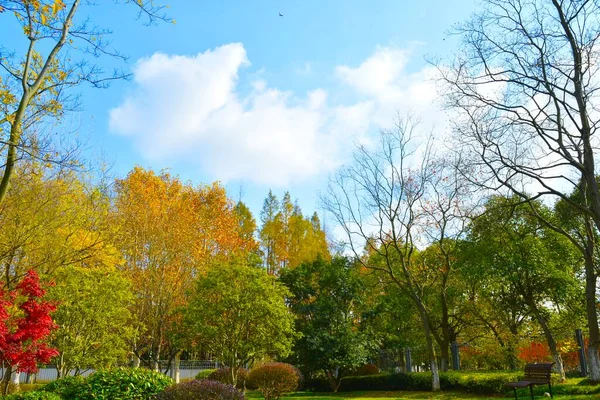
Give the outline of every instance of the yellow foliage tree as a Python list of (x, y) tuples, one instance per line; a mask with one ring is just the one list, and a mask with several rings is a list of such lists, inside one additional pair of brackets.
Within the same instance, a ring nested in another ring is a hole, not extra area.
[(132, 346), (138, 362), (143, 361), (156, 370), (162, 368), (161, 361), (178, 355), (183, 345), (179, 339), (183, 336), (181, 321), (181, 308), (187, 304), (186, 295), (193, 286), (195, 279), (204, 273), (209, 264), (243, 254), (255, 246), (253, 238), (246, 238), (240, 234), (238, 217), (234, 210), (235, 205), (226, 195), (224, 188), (218, 184), (208, 186), (194, 187), (165, 172), (159, 174), (137, 167), (123, 180), (117, 181), (117, 193), (114, 211), (114, 222), (120, 226), (116, 240), (125, 260), (124, 267), (133, 283), (135, 294), (134, 316), (138, 322), (139, 340)]

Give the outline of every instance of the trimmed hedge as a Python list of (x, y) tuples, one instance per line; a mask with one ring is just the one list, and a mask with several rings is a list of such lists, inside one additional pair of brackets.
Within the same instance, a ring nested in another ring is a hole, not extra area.
[[(442, 389), (454, 389), (477, 394), (487, 394), (506, 393), (509, 389), (505, 388), (505, 383), (523, 379), (523, 372), (479, 372), (463, 373), (455, 371), (441, 373), (440, 378), (440, 382)], [(427, 375), (431, 380), (431, 374)]]
[[(426, 391), (431, 390), (431, 372), (416, 372), (414, 373), (381, 373), (376, 375), (343, 377), (339, 390), (341, 392), (378, 390), (376, 391), (395, 391), (399, 390), (414, 391)], [(516, 381), (523, 378), (523, 372), (462, 372), (452, 371), (440, 373), (440, 383), (442, 390), (452, 389), (470, 393), (487, 395), (492, 394), (498, 394), (507, 392), (504, 384), (511, 381)], [(326, 379), (308, 379), (306, 383), (306, 389), (316, 391), (329, 391)]]

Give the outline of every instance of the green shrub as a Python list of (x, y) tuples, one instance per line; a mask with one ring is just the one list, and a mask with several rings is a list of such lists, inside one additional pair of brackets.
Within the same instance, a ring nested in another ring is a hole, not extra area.
[(133, 399), (146, 399), (162, 391), (173, 383), (170, 378), (158, 372), (139, 368), (135, 369), (129, 368), (118, 368), (116, 369), (95, 372), (85, 379), (85, 383), (88, 397), (81, 397), (81, 399), (107, 400), (118, 399), (124, 400)]
[[(222, 368), (214, 370), (210, 373), (206, 379), (232, 385), (233, 384), (232, 379), (231, 372), (230, 368)], [(251, 388), (247, 384), (248, 374), (248, 370), (244, 368), (240, 368), (238, 372), (237, 382), (236, 386), (238, 389)]]
[(128, 400), (133, 399), (137, 400), (148, 399), (172, 385), (172, 380), (163, 374), (145, 369), (118, 368), (109, 370), (95, 372), (86, 378), (74, 377), (66, 377), (44, 386), (43, 390), (57, 394), (66, 399), (73, 400)]
[[(430, 372), (415, 372), (413, 373), (381, 373), (377, 375), (363, 376), (353, 376), (343, 378), (339, 390), (345, 392), (350, 391), (373, 390), (393, 390), (426, 391), (431, 390), (432, 377)], [(454, 371), (440, 373), (440, 384), (442, 389), (450, 389), (464, 391), (469, 393), (484, 394), (496, 394), (505, 392), (504, 383), (522, 378), (522, 373), (506, 372), (497, 373), (459, 372)]]
[(404, 387), (407, 385), (398, 382), (394, 382), (395, 378), (401, 377), (397, 374), (380, 373), (382, 374), (363, 376), (354, 376), (344, 377), (341, 382), (340, 387), (338, 390), (343, 392), (356, 391), (381, 390), (393, 390), (397, 387)]
[(479, 373), (462, 373), (455, 370), (450, 372), (445, 372), (440, 374), (440, 382), (443, 389), (456, 389), (470, 393), (484, 394), (506, 393), (505, 383), (518, 380), (522, 377), (522, 373), (518, 372), (501, 372)]
[(46, 392), (50, 392), (55, 394), (63, 398), (67, 399), (76, 398), (77, 394), (85, 390), (84, 388), (85, 380), (82, 376), (68, 376), (47, 384), (42, 387), (41, 390)]
[(244, 400), (245, 396), (242, 392), (231, 385), (215, 381), (205, 380), (194, 380), (187, 382), (178, 384), (170, 387), (156, 396), (156, 400), (189, 400), (193, 399), (212, 400)]
[(195, 377), (196, 380), (207, 379), (208, 379), (211, 374), (217, 370), (215, 369), (204, 369), (206, 370), (201, 370)]
[(298, 387), (301, 380), (301, 374), (293, 365), (284, 363), (272, 362), (257, 366), (251, 370), (248, 376), (248, 380), (251, 386), (256, 387), (266, 400), (276, 400), (280, 398), (286, 393), (295, 391)]
[(28, 392), (13, 394), (1, 398), (4, 400), (61, 400), (64, 398), (59, 395), (54, 393), (43, 391), (32, 391)]
[(317, 392), (326, 392), (331, 391), (331, 385), (325, 377), (318, 376), (320, 377), (313, 377), (305, 379), (303, 383), (303, 390)]

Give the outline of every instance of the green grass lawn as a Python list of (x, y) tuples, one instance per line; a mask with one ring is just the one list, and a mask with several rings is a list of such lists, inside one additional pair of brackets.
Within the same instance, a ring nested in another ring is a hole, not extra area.
[[(299, 392), (284, 396), (286, 399), (311, 400), (328, 400), (351, 399), (359, 400), (386, 399), (402, 400), (407, 399), (429, 399), (433, 400), (462, 399), (492, 399), (496, 400), (506, 398), (515, 398), (511, 395), (501, 396), (480, 396), (467, 394), (459, 392), (442, 392), (438, 394), (433, 394), (430, 392), (402, 392), (392, 391), (388, 392), (376, 391), (362, 391), (360, 392), (336, 393), (325, 393)], [(564, 400), (571, 399), (579, 400), (588, 399), (600, 399), (600, 395), (555, 395), (554, 399)], [(247, 392), (247, 399), (262, 399), (262, 396), (257, 392)], [(519, 399), (527, 400), (531, 398), (524, 393), (519, 395)], [(535, 399), (540, 400), (546, 399), (548, 397), (536, 396)]]

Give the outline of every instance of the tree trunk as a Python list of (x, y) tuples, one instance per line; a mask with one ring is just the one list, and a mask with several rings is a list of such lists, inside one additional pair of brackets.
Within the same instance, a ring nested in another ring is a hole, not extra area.
[(441, 311), (442, 311), (441, 320), (442, 339), (439, 344), (441, 351), (441, 369), (443, 372), (447, 372), (450, 364), (449, 350), (450, 342), (450, 318), (448, 308), (446, 293), (446, 289), (449, 270), (450, 272), (450, 262), (446, 259), (446, 268), (448, 272), (443, 276), (442, 287), (440, 295)]
[(341, 379), (339, 375), (338, 371), (336, 371), (326, 370), (326, 375), (330, 384), (330, 386), (333, 391), (333, 392), (337, 392), (341, 383)]
[(586, 310), (588, 326), (588, 355), (587, 353), (588, 363), (589, 379), (593, 382), (600, 382), (600, 361), (598, 353), (600, 342), (600, 331), (598, 321), (596, 295), (596, 286), (597, 280), (594, 262), (594, 245), (593, 228), (588, 217), (586, 222), (587, 228), (587, 238), (584, 257), (585, 261), (586, 285)]
[(10, 378), (12, 374), (12, 368), (10, 365), (6, 365), (4, 369), (4, 373), (2, 379), (2, 394), (6, 396), (9, 392), (10, 384)]
[(176, 384), (180, 383), (180, 359), (181, 351), (178, 351), (175, 355), (173, 362), (172, 371), (172, 377)]
[(134, 353), (133, 358), (133, 368), (135, 368), (136, 369), (140, 367), (141, 363), (141, 359)]
[(440, 345), (441, 351), (441, 371), (443, 372), (447, 372), (449, 368), (450, 363), (450, 359), (449, 344), (445, 338)]
[(14, 371), (12, 375), (12, 392), (14, 393), (18, 393), (20, 390), (20, 372), (16, 371)]
[(231, 362), (230, 365), (231, 365), (229, 369), (231, 376), (231, 381), (233, 386), (236, 387), (237, 385), (237, 381), (239, 369), (238, 367), (236, 370), (235, 366), (234, 368), (235, 362)]
[(161, 347), (161, 341), (159, 341), (157, 345), (156, 353), (154, 354), (153, 365), (153, 370), (157, 372), (161, 372), (160, 365)]
[(504, 348), (505, 352), (506, 361), (510, 370), (516, 370), (517, 368), (517, 361), (516, 350), (514, 344), (514, 337), (511, 337), (506, 343), (506, 347)]
[(563, 361), (559, 351), (558, 351), (556, 342), (554, 338), (551, 330), (546, 320), (540, 312), (537, 306), (531, 297), (526, 300), (542, 329), (546, 338), (547, 343), (555, 363), (554, 370), (558, 373), (560, 378), (560, 382), (564, 382), (566, 378)]
[(423, 325), (427, 346), (430, 369), (432, 373), (432, 391), (436, 392), (441, 390), (440, 383), (439, 372), (437, 363), (431, 330), (428, 317), (427, 312), (423, 304), (419, 302), (418, 307), (421, 318)]

